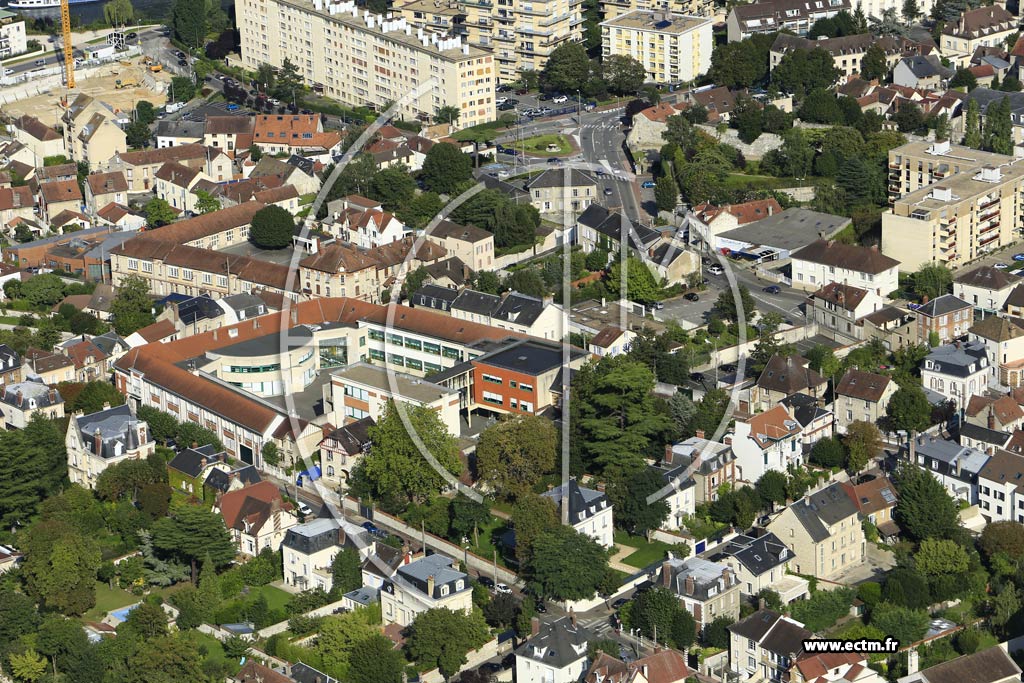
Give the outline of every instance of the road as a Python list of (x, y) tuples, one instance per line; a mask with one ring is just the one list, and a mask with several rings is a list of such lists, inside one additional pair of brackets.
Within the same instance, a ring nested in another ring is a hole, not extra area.
[[(151, 55), (163, 64), (177, 63), (177, 59), (173, 57), (174, 50), (167, 38), (160, 33), (162, 29), (158, 27), (143, 29), (137, 33), (142, 44), (143, 54)], [(16, 75), (27, 72), (63, 64), (62, 39), (58, 37), (51, 42), (44, 43), (48, 52), (42, 57), (24, 62), (7, 68), (11, 72), (5, 75)], [(85, 52), (76, 46), (73, 51), (76, 58), (84, 58)], [(76, 33), (73, 40), (80, 40)], [(39, 64), (40, 59), (43, 63)]]

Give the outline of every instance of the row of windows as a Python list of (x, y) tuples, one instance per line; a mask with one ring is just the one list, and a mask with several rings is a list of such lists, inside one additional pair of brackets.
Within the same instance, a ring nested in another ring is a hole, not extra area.
[(236, 373), (258, 373), (276, 371), (281, 369), (280, 363), (260, 366), (229, 366), (228, 371)]
[(458, 349), (446, 346), (444, 347), (438, 344), (392, 333), (385, 333), (379, 330), (373, 329), (369, 329), (369, 339), (376, 341), (387, 341), (388, 343), (419, 351), (420, 350), (434, 354), (440, 353), (446, 357), (461, 360), (462, 354)]

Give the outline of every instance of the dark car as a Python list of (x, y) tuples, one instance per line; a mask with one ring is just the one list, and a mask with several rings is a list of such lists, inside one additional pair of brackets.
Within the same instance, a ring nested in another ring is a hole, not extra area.
[(704, 379), (703, 373), (698, 372), (694, 372), (690, 374), (690, 379), (695, 382), (703, 383)]
[(686, 294), (685, 294), (684, 298), (689, 301), (694, 302), (695, 302), (699, 301), (699, 296), (695, 293), (691, 292)]
[(501, 664), (497, 662), (487, 662), (480, 666), (479, 670), (485, 673), (492, 675), (496, 674), (502, 670)]
[(541, 600), (537, 600), (535, 604), (535, 612), (542, 614), (547, 614), (546, 604)]
[(495, 584), (493, 580), (489, 577), (481, 575), (477, 580), (479, 584), (480, 584), (489, 589), (494, 587)]
[(372, 534), (377, 535), (381, 533), (381, 530), (375, 525), (371, 522), (367, 521), (362, 524), (362, 528)]
[(766, 293), (775, 295), (780, 293), (781, 289), (778, 285), (772, 285), (764, 287), (762, 291)]
[(522, 88), (515, 90), (515, 94), (522, 96), (523, 95), (527, 95), (529, 91), (525, 88)]
[(496, 92), (504, 93), (513, 91), (513, 86), (509, 84), (500, 85), (496, 88)]
[(133, 40), (138, 38), (138, 34), (135, 32), (130, 32), (124, 37), (128, 40)]
[(559, 164), (561, 163), (561, 159), (557, 157), (552, 157), (547, 160), (548, 165), (549, 164)]
[(618, 610), (629, 601), (625, 598), (619, 598), (614, 601), (611, 606), (614, 610)]
[(509, 102), (506, 102), (497, 106), (497, 111), (508, 111), (514, 109), (516, 105)]
[(733, 364), (724, 364), (719, 367), (720, 371), (727, 374), (736, 372), (738, 368)]
[(185, 53), (179, 50), (175, 52), (175, 56), (179, 59), (183, 59), (185, 57)]
[(556, 94), (546, 92), (539, 95), (538, 99), (541, 101), (548, 101), (554, 98)]
[(612, 188), (608, 187), (605, 187), (603, 191), (604, 195), (609, 196), (611, 196), (614, 192)]
[(179, 59), (178, 64), (178, 66), (182, 67), (186, 67), (189, 65), (188, 64), (187, 60), (183, 59)]

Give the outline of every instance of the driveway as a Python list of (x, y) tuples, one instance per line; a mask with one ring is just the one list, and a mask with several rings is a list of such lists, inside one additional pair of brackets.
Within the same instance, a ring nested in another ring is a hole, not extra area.
[(894, 568), (896, 564), (895, 553), (878, 548), (874, 543), (866, 542), (866, 561), (862, 564), (849, 570), (838, 577), (833, 581), (851, 586), (870, 581), (882, 582), (885, 574)]

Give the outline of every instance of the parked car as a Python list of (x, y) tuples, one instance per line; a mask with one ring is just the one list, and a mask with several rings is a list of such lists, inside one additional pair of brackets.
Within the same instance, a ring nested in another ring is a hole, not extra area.
[(500, 92), (502, 93), (509, 92), (513, 92), (513, 86), (509, 84), (503, 84), (496, 87), (496, 92)]
[(608, 187), (605, 187), (603, 191), (604, 195), (609, 196), (611, 196), (614, 192), (612, 188)]
[(497, 106), (497, 111), (508, 111), (514, 109), (515, 105), (509, 102), (505, 102)]
[(543, 106), (537, 110), (539, 116), (546, 116), (551, 115), (552, 111), (549, 107)]
[(703, 383), (705, 379), (703, 373), (699, 372), (694, 372), (690, 374), (690, 379), (695, 382)]
[(1001, 263), (997, 263), (999, 264), (995, 264), (994, 268), (999, 269), (1007, 269), (1009, 266), (1007, 264)]
[(605, 171), (599, 168), (594, 170), (593, 172), (596, 177), (605, 177)]
[(183, 67), (187, 67), (189, 62), (185, 59), (179, 59), (178, 62), (178, 66)]
[(16, 72), (13, 69), (9, 68), (5, 68), (4, 70), (4, 74), (5, 76), (12, 75)]
[(239, 105), (235, 103), (228, 103), (226, 106), (226, 110), (229, 111), (236, 111), (240, 109), (240, 105)]
[(300, 514), (304, 516), (309, 516), (313, 514), (312, 510), (305, 502), (299, 501), (297, 504), (297, 509)]
[(618, 598), (613, 602), (611, 606), (613, 610), (618, 610), (629, 601), (625, 598)]
[(522, 96), (523, 95), (527, 95), (529, 91), (525, 88), (522, 88), (515, 90), (515, 94)]
[(685, 293), (684, 298), (689, 301), (694, 302), (699, 301), (699, 297), (695, 292), (690, 292), (686, 294)]
[(376, 525), (369, 521), (362, 523), (361, 527), (371, 534), (376, 535), (380, 535), (382, 532)]
[(507, 97), (499, 97), (495, 99), (495, 104), (499, 106), (506, 103), (507, 102), (509, 98)]
[(499, 582), (495, 584), (494, 589), (495, 594), (511, 594), (512, 592), (511, 588), (507, 584)]
[(138, 34), (135, 32), (130, 32), (124, 37), (128, 40), (134, 40), (138, 38)]
[(733, 364), (724, 364), (719, 367), (720, 371), (727, 374), (737, 372), (737, 366)]
[(1024, 253), (1018, 253), (1013, 256), (1013, 260), (1016, 261), (1024, 261)]
[(559, 164), (561, 163), (561, 159), (557, 157), (552, 157), (547, 160), (548, 165), (549, 164)]
[(709, 266), (707, 270), (710, 273), (716, 275), (721, 275), (725, 270), (718, 264), (714, 264)]
[(647, 189), (654, 188), (655, 186), (655, 182), (653, 181), (645, 181), (641, 183), (641, 187)]
[(552, 102), (556, 104), (562, 104), (568, 102), (568, 97), (565, 95), (559, 95), (552, 98)]
[(658, 302), (654, 302), (651, 307), (655, 310), (662, 310), (665, 308), (665, 304), (663, 302), (659, 301)]
[(480, 575), (477, 580), (479, 584), (489, 589), (494, 588), (495, 582), (490, 578), (486, 576)]
[(179, 50), (175, 52), (175, 56), (179, 59), (184, 59), (185, 55), (186, 54), (182, 51)]
[(543, 600), (537, 600), (535, 604), (535, 612), (542, 614), (546, 614), (547, 612), (546, 606)]
[(781, 288), (777, 285), (772, 285), (764, 287), (762, 291), (769, 294), (776, 295), (781, 292)]

